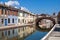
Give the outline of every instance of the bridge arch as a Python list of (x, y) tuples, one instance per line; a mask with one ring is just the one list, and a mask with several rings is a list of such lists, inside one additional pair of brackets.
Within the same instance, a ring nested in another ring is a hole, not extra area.
[(54, 26), (56, 24), (55, 19), (54, 19), (51, 17), (39, 17), (41, 18), (37, 18), (35, 21), (37, 22), (35, 23), (38, 28), (39, 26), (39, 21), (40, 23), (42, 19), (48, 19), (52, 21)]

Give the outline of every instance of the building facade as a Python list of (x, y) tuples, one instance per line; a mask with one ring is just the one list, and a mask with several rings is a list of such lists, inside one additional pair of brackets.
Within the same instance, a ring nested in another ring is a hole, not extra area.
[(13, 24), (16, 24), (18, 22), (17, 15), (18, 12), (17, 9), (10, 7), (9, 7), (5, 5), (1, 5), (0, 3), (0, 18), (1, 22), (0, 20), (0, 26), (5, 26)]
[(19, 10), (18, 13), (18, 23), (20, 24), (24, 24), (33, 23), (35, 20), (35, 15), (29, 12), (23, 10)]

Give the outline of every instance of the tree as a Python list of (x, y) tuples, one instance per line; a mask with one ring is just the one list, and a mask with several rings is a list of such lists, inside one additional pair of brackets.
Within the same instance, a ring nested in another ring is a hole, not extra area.
[(58, 24), (60, 24), (60, 11), (59, 11), (57, 16)]
[(46, 14), (41, 14), (41, 16), (46, 16)]
[(60, 18), (60, 12), (59, 10), (57, 17)]
[(55, 13), (52, 14), (55, 15)]

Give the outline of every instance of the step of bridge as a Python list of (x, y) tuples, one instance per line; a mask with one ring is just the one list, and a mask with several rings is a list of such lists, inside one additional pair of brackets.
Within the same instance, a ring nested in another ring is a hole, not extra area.
[(60, 32), (56, 31), (55, 31), (53, 32), (52, 32), (50, 36), (56, 37), (60, 37)]
[(49, 37), (48, 40), (60, 40), (60, 37)]
[(56, 31), (53, 31), (49, 37), (48, 40), (60, 40), (60, 32)]

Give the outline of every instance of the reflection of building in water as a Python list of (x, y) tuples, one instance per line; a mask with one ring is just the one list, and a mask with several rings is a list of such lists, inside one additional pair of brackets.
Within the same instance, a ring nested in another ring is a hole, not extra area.
[(53, 26), (53, 22), (50, 20), (46, 20), (46, 28), (54, 27)]
[(45, 28), (49, 28), (53, 26), (53, 22), (50, 20), (46, 19), (42, 19), (40, 23), (40, 27)]

